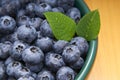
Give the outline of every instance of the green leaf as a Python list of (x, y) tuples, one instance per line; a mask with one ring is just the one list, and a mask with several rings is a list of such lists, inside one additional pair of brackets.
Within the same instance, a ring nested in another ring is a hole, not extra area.
[(68, 41), (72, 39), (75, 33), (76, 25), (76, 23), (70, 18), (63, 14), (59, 12), (48, 12), (44, 13), (44, 14), (46, 18), (49, 23), (53, 33), (56, 39), (60, 40), (64, 40)]
[(98, 35), (100, 30), (100, 16), (98, 10), (94, 10), (94, 11), (88, 13), (84, 16), (82, 18), (77, 25), (76, 30), (77, 35), (81, 36), (85, 38), (89, 41), (97, 38)]

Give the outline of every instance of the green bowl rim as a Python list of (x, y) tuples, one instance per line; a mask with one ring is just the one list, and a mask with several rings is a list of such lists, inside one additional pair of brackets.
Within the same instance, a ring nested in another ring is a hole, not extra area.
[[(98, 38), (94, 40), (91, 40), (89, 43), (89, 48), (88, 53), (86, 58), (85, 63), (80, 71), (76, 77), (75, 80), (84, 80), (87, 75), (92, 67), (94, 61), (97, 51), (98, 42)], [(75, 5), (81, 12), (81, 14), (82, 16), (89, 12), (90, 12), (90, 10), (86, 4), (83, 0), (75, 0)]]

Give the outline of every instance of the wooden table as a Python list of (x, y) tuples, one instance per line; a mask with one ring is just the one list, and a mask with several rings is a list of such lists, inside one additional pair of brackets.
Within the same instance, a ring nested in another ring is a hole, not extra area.
[(91, 10), (98, 9), (99, 9), (99, 10), (101, 17), (101, 28), (99, 36), (99, 39), (98, 50), (96, 58), (92, 68), (89, 74), (86, 79), (87, 80), (120, 80), (120, 0), (85, 0), (85, 1)]

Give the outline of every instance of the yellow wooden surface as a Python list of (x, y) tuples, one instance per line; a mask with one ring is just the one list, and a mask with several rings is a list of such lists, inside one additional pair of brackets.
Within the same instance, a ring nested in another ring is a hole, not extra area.
[(100, 12), (101, 18), (101, 28), (99, 36), (99, 39), (98, 50), (96, 58), (92, 68), (89, 74), (86, 79), (87, 80), (120, 80), (120, 0), (85, 0), (85, 1), (91, 10), (97, 9), (98, 8)]

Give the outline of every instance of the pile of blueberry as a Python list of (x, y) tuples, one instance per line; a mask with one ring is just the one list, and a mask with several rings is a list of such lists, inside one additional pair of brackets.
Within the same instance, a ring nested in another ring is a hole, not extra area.
[(56, 40), (48, 23), (43, 14), (45, 12), (51, 11), (54, 12), (60, 12), (65, 14), (71, 18), (77, 23), (80, 19), (81, 17), (80, 13), (78, 9), (74, 7), (74, 0), (0, 0), (0, 80), (73, 80), (76, 78), (75, 77), (82, 67), (83, 66), (85, 57), (89, 47), (88, 42), (82, 37), (74, 37), (70, 42), (62, 40)]

